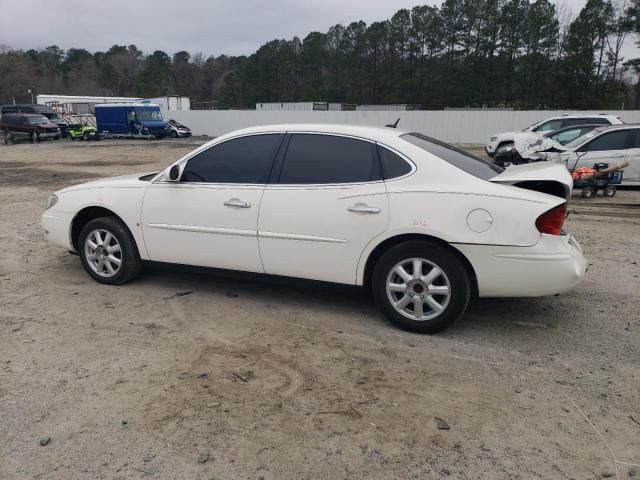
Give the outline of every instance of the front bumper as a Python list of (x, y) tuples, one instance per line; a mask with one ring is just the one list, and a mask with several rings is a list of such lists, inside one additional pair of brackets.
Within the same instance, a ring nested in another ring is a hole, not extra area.
[(59, 138), (61, 137), (61, 133), (59, 131), (57, 132), (39, 132), (38, 135), (40, 139), (55, 138)]
[(71, 224), (74, 214), (63, 212), (47, 210), (41, 215), (41, 225), (44, 231), (44, 235), (45, 239), (56, 245), (60, 246), (68, 250), (74, 250), (71, 240)]
[(538, 243), (530, 247), (517, 247), (482, 245), (455, 245), (469, 260), (476, 273), (480, 297), (536, 297), (561, 293), (575, 288), (584, 278), (587, 268), (587, 262), (577, 241), (570, 235), (557, 236), (542, 234)]

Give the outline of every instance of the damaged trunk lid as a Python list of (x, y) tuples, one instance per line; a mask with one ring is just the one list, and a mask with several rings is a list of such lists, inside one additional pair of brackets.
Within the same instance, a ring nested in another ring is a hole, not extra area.
[(489, 180), (489, 182), (509, 185), (551, 195), (569, 200), (573, 185), (573, 181), (567, 169), (563, 164), (548, 162), (537, 162), (533, 163), (512, 166), (508, 167), (501, 173), (495, 177)]

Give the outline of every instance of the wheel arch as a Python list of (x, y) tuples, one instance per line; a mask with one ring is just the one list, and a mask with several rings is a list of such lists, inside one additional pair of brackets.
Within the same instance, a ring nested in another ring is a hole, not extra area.
[(81, 230), (92, 220), (102, 217), (113, 217), (119, 220), (125, 226), (134, 242), (139, 253), (140, 251), (140, 247), (137, 243), (135, 237), (127, 224), (122, 217), (110, 209), (100, 206), (87, 206), (78, 211), (71, 222), (70, 233), (71, 244), (77, 253), (79, 250), (78, 242)]
[(362, 284), (365, 289), (370, 290), (373, 273), (377, 262), (385, 252), (399, 244), (409, 241), (414, 241), (418, 240), (427, 241), (438, 245), (449, 251), (461, 261), (465, 268), (468, 274), (472, 289), (471, 293), (473, 299), (478, 297), (478, 289), (477, 276), (475, 270), (470, 262), (462, 252), (443, 239), (430, 235), (418, 233), (403, 233), (385, 239), (375, 246), (368, 256), (365, 263), (362, 279)]

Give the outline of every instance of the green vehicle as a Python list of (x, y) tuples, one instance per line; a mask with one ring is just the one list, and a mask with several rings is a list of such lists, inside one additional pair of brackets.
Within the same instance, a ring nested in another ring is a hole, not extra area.
[(95, 127), (85, 124), (69, 124), (67, 130), (69, 140), (74, 140), (78, 139), (87, 141), (92, 140), (96, 141), (100, 140), (100, 136), (97, 131)]

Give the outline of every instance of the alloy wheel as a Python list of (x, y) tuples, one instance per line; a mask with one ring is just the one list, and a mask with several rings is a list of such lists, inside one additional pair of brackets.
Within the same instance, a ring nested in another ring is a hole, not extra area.
[(422, 258), (409, 258), (397, 263), (389, 272), (386, 282), (386, 293), (391, 304), (398, 313), (414, 321), (428, 321), (436, 318), (445, 310), (449, 303), (451, 296), (451, 285), (445, 272), (437, 264)]

